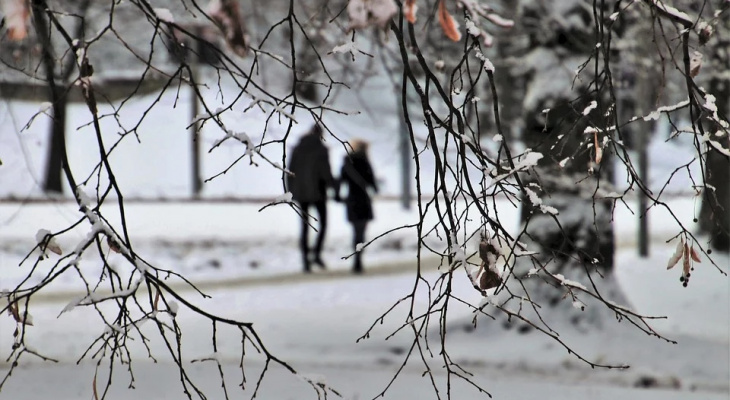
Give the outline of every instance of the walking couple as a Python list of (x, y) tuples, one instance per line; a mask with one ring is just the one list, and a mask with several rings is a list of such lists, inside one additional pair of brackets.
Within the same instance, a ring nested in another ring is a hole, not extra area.
[[(344, 200), (347, 212), (347, 218), (353, 228), (353, 250), (365, 240), (365, 232), (368, 222), (373, 219), (372, 203), (368, 189), (378, 190), (367, 154), (368, 143), (360, 140), (354, 140), (349, 143), (349, 150), (343, 161), (340, 176), (336, 179), (332, 176), (327, 148), (322, 141), (322, 127), (317, 123), (300, 141), (293, 149), (288, 168), (292, 175), (287, 174), (287, 188), (301, 208), (301, 227), (300, 244), (304, 273), (311, 272), (311, 264), (317, 264), (322, 270), (326, 268), (321, 256), (327, 225), (327, 189), (333, 188), (335, 201), (343, 201), (340, 195), (341, 186), (347, 186), (347, 196)], [(310, 254), (309, 241), (310, 212), (312, 208), (316, 209), (319, 223), (313, 254)], [(361, 251), (354, 254), (353, 273), (363, 273)]]

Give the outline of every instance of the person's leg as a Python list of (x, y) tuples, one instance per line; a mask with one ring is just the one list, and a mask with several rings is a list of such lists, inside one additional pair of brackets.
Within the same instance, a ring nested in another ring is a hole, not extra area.
[(315, 251), (314, 262), (318, 264), (324, 270), (326, 267), (321, 258), (321, 253), (323, 246), (327, 228), (327, 207), (326, 200), (314, 203), (317, 210), (319, 219), (319, 230), (316, 242)]
[(302, 202), (300, 205), (302, 214), (301, 219), (301, 225), (300, 240), (299, 244), (302, 256), (303, 264), (303, 268), (304, 272), (310, 272), (310, 265), (308, 257), (308, 237), (309, 227), (308, 227), (310, 203), (306, 202)]
[[(358, 244), (365, 242), (365, 232), (367, 224), (367, 220), (360, 220), (352, 222), (354, 231), (353, 238), (353, 250), (356, 248)], [(362, 251), (355, 253), (354, 258), (353, 272), (357, 273), (361, 273), (363, 271), (362, 262)]]

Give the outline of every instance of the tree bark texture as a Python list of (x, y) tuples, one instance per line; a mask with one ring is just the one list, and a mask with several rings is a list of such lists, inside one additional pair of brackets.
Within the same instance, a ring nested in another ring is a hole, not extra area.
[[(718, 251), (730, 252), (730, 158), (710, 146), (707, 154), (704, 168), (706, 182), (708, 186), (703, 193), (703, 199), (700, 214), (700, 228), (702, 232), (710, 235), (710, 245)], [(730, 115), (730, 81), (712, 80), (710, 92), (716, 96), (716, 105), (721, 115)], [(719, 141), (724, 148), (730, 148), (730, 137), (726, 134), (721, 138), (712, 138)], [(718, 127), (712, 126), (713, 131)]]
[[(594, 266), (608, 272), (613, 268), (614, 248), (611, 201), (594, 198), (596, 188), (609, 184), (612, 176), (611, 158), (607, 147), (601, 161), (596, 154), (596, 145), (601, 145), (606, 134), (600, 131), (595, 135), (585, 131), (589, 124), (606, 127), (609, 123), (604, 106), (608, 100), (604, 94), (588, 93), (586, 85), (593, 75), (589, 69), (584, 70), (585, 76), (568, 93), (542, 89), (538, 87), (545, 82), (545, 72), (536, 67), (524, 77), (530, 104), (523, 103), (524, 123), (523, 141), (526, 147), (543, 155), (536, 169), (536, 174), (522, 174), (523, 183), (540, 198), (537, 205), (531, 198), (529, 191), (523, 202), (521, 218), (529, 238), (544, 253), (542, 263), (551, 262), (551, 272), (567, 274), (579, 267), (583, 274), (585, 266)], [(591, 4), (576, 2), (575, 7), (565, 10), (566, 16), (545, 15), (543, 6), (525, 3), (522, 19), (529, 42), (528, 51), (534, 52), (541, 48), (544, 55), (540, 57), (546, 67), (561, 68), (563, 60), (588, 57), (595, 50), (592, 26)], [(551, 26), (551, 19), (564, 17), (584, 22), (584, 26), (575, 25), (569, 29), (544, 30), (544, 26)], [(545, 211), (545, 206), (554, 207), (558, 212), (557, 216)], [(592, 99), (597, 101), (593, 111), (585, 112)]]
[(63, 159), (63, 155), (65, 143), (65, 130), (67, 95), (61, 95), (55, 102), (53, 109), (54, 111), (53, 118), (50, 129), (49, 145), (47, 151), (46, 164), (43, 185), (43, 189), (45, 193), (52, 193), (61, 194), (63, 191), (62, 179)]

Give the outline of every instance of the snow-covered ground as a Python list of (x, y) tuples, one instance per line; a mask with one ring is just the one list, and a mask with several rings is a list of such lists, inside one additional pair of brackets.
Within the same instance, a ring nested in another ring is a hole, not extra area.
[[(334, 202), (325, 258), (331, 270), (302, 277), (295, 243), (298, 227), (295, 213), (286, 204), (261, 209), (265, 203), (131, 203), (127, 205), (128, 224), (136, 251), (156, 266), (169, 268), (199, 283), (212, 298), (205, 300), (190, 290), (182, 292), (197, 305), (228, 317), (252, 322), (270, 350), (306, 376), (319, 376), (349, 399), (372, 398), (382, 390), (402, 360), (413, 339), (406, 331), (386, 341), (385, 337), (405, 321), (406, 309), (399, 306), (365, 341), (355, 342), (384, 311), (413, 288), (413, 232), (398, 233), (366, 250), (367, 275), (360, 277), (347, 275), (350, 232), (339, 205)], [(478, 381), (498, 399), (723, 399), (730, 393), (730, 301), (727, 278), (706, 262), (697, 267), (688, 288), (681, 287), (678, 272), (665, 269), (674, 244), (661, 244), (676, 234), (675, 227), (658, 208), (650, 214), (653, 239), (652, 256), (644, 260), (634, 255), (635, 217), (622, 207), (618, 207), (615, 222), (619, 246), (615, 274), (633, 309), (641, 313), (669, 317), (653, 324), (660, 332), (679, 342), (675, 346), (639, 332), (627, 324), (612, 324), (601, 331), (581, 333), (568, 326), (558, 326), (562, 338), (589, 360), (632, 365), (628, 371), (592, 370), (554, 342), (537, 333), (519, 334), (515, 329), (488, 333), (461, 329), (472, 316), (467, 307), (452, 306), (449, 318), (452, 327), (447, 345), (452, 358), (470, 369)], [(93, 310), (78, 307), (58, 317), (61, 310), (81, 289), (79, 278), (69, 275), (30, 305), (35, 325), (27, 330), (27, 342), (44, 354), (61, 360), (57, 365), (26, 358), (0, 394), (0, 398), (17, 399), (57, 398), (62, 399), (91, 398), (94, 364), (71, 365), (104, 328)], [(71, 203), (0, 204), (0, 288), (11, 288), (28, 270), (27, 264), (18, 267), (40, 227), (56, 232), (81, 216)], [(126, 392), (129, 380), (124, 368), (117, 368), (111, 398), (178, 399), (182, 393), (174, 365), (165, 360), (163, 348), (152, 346), (161, 363), (152, 364), (141, 347), (132, 345), (136, 391)], [(176, 317), (184, 332), (184, 355), (187, 361), (212, 354), (210, 324), (183, 308)], [(261, 398), (316, 398), (316, 394), (299, 378), (277, 368), (264, 380)], [(421, 375), (424, 366), (414, 357), (386, 398), (401, 399), (431, 398), (433, 389)], [(376, 201), (376, 219), (368, 231), (369, 238), (399, 225), (413, 222), (415, 211), (405, 212), (393, 201)], [(218, 354), (225, 368), (229, 392), (237, 393), (240, 337), (221, 329)], [(218, 373), (213, 363), (188, 364), (196, 381), (209, 390), (212, 398), (222, 398)], [(11, 346), (15, 324), (10, 316), (0, 319), (0, 346), (4, 359)], [(691, 226), (695, 200), (678, 198), (670, 204), (681, 220)], [(463, 275), (457, 275), (454, 290), (466, 300), (478, 305), (480, 298)], [(84, 225), (57, 238), (62, 248), (73, 248), (90, 228)], [(506, 203), (499, 206), (506, 225), (516, 227), (517, 213)], [(254, 354), (246, 372), (251, 386), (263, 364)], [(479, 398), (477, 391), (455, 383), (455, 398)], [(89, 277), (99, 272), (92, 256), (81, 264)], [(428, 280), (437, 278), (435, 259), (426, 258)], [(730, 260), (715, 253), (713, 260), (727, 272)], [(634, 389), (641, 382), (654, 381), (661, 389)], [(57, 257), (53, 255), (40, 266), (41, 275)], [(416, 307), (425, 306), (425, 296), (420, 296)]]
[[(728, 396), (728, 347), (727, 330), (711, 340), (702, 340), (667, 330), (680, 344), (671, 345), (635, 332), (630, 326), (618, 325), (600, 333), (580, 334), (561, 327), (564, 338), (590, 360), (631, 364), (632, 368), (624, 372), (592, 370), (549, 340), (535, 333), (521, 335), (513, 330), (492, 336), (454, 332), (448, 348), (454, 360), (469, 368), (480, 382), (497, 398), (512, 399), (565, 399), (609, 399), (614, 397), (637, 399), (722, 399)], [(405, 309), (399, 308), (379, 325), (369, 339), (359, 343), (354, 343), (378, 316), (412, 286), (413, 275), (405, 274), (393, 276), (352, 277), (333, 280), (298, 282), (208, 291), (212, 299), (195, 303), (224, 316), (251, 321), (271, 351), (286, 360), (304, 376), (317, 377), (338, 390), (348, 399), (372, 398), (382, 389), (399, 365), (412, 340), (408, 334), (398, 335), (385, 342), (383, 338), (405, 320)], [(47, 355), (60, 358), (61, 364), (43, 364), (32, 359), (15, 373), (0, 397), (16, 399), (46, 398), (52, 393), (55, 399), (87, 398), (91, 396), (94, 367), (88, 363), (70, 365), (103, 328), (90, 309), (76, 309), (56, 318), (64, 303), (45, 303), (32, 307), (35, 325), (28, 332), (28, 342)], [(145, 359), (144, 349), (132, 346), (136, 390), (126, 392), (129, 378), (123, 368), (118, 368), (111, 399), (136, 398), (175, 399), (182, 395), (174, 365), (164, 361), (156, 365)], [(657, 296), (630, 296), (649, 303), (636, 309), (652, 308), (656, 311), (669, 311), (670, 320), (680, 319), (693, 312), (713, 315), (727, 326), (727, 286), (722, 287), (711, 276), (707, 279), (697, 277), (692, 289), (700, 293), (717, 292), (721, 295), (693, 304), (690, 295), (665, 297), (669, 301), (658, 301)], [(184, 331), (186, 361), (212, 354), (210, 325), (183, 308), (176, 319)], [(317, 398), (304, 382), (279, 368), (264, 380), (263, 398)], [(420, 377), (424, 366), (414, 359), (386, 398), (433, 398), (428, 381)], [(240, 353), (237, 335), (222, 330), (218, 335), (219, 358), (225, 367), (228, 388), (236, 393), (241, 374), (236, 370)], [(217, 371), (212, 363), (188, 364), (195, 381), (212, 393), (211, 398), (222, 398)], [(688, 330), (697, 333), (723, 323), (708, 317), (687, 322)], [(455, 398), (479, 398), (477, 393), (464, 385), (455, 384)], [(249, 385), (253, 384), (263, 364), (255, 359), (247, 364)], [(664, 389), (632, 389), (641, 380), (655, 379)], [(464, 279), (455, 289), (471, 300), (478, 298)], [(452, 309), (451, 322), (470, 316), (467, 309)], [(3, 318), (0, 332), (9, 333), (14, 326), (10, 318)], [(625, 253), (619, 260), (621, 266), (638, 259)], [(642, 282), (647, 286), (658, 277), (661, 271), (655, 271)], [(6, 350), (13, 339), (4, 333), (2, 347)], [(620, 272), (622, 284), (631, 275)], [(165, 352), (153, 346), (156, 356)], [(651, 267), (647, 264), (635, 264), (631, 267)], [(105, 382), (101, 371), (97, 382)]]
[[(196, 281), (215, 280), (298, 272), (301, 268), (297, 244), (300, 224), (298, 214), (287, 203), (265, 207), (266, 203), (164, 203), (129, 203), (125, 204), (127, 229), (131, 234), (133, 248), (153, 265), (179, 272)], [(16, 267), (32, 248), (39, 228), (57, 232), (78, 221), (82, 214), (73, 202), (24, 204), (14, 203), (0, 204), (0, 267), (4, 271), (0, 286), (7, 287), (25, 277), (27, 267)], [(346, 223), (344, 205), (332, 201), (329, 206), (329, 220), (324, 259), (332, 269), (346, 269), (351, 263), (343, 258), (351, 254), (351, 226)], [(415, 229), (409, 228), (394, 231), (377, 240), (365, 250), (365, 262), (379, 264), (414, 259), (416, 246)], [(380, 199), (375, 202), (375, 218), (368, 226), (368, 238), (374, 238), (402, 226), (417, 223), (418, 209), (403, 210), (397, 201)], [(637, 219), (627, 207), (618, 202), (614, 215), (617, 244), (622, 248), (633, 248), (636, 242)], [(659, 243), (668, 241), (680, 232), (677, 224), (665, 209), (656, 206), (648, 214), (653, 240)], [(691, 230), (699, 205), (699, 198), (675, 198), (669, 204), (674, 215), (685, 226)], [(54, 239), (69, 252), (86, 237), (91, 228), (87, 222)], [(498, 214), (506, 229), (513, 232), (518, 228), (519, 210), (508, 201), (497, 201)], [(105, 216), (118, 233), (122, 230), (117, 207), (102, 207)], [(56, 283), (56, 290), (82, 289), (77, 275)], [(81, 262), (91, 276), (101, 271), (94, 258)], [(442, 251), (446, 245), (437, 238), (429, 238), (429, 243)], [(435, 214), (429, 213), (423, 225), (430, 228), (436, 223)], [(654, 254), (668, 259), (672, 251), (654, 250)], [(109, 258), (114, 262), (123, 258), (112, 253)], [(39, 270), (35, 279), (43, 278)], [(635, 205), (627, 203), (635, 212)]]
[[(527, 399), (541, 392), (543, 399), (608, 399), (614, 396), (636, 399), (722, 399), (728, 395), (727, 287), (711, 274), (705, 278), (698, 276), (690, 289), (671, 282), (683, 295), (652, 296), (643, 294), (647, 288), (628, 293), (640, 311), (668, 312), (669, 319), (682, 321), (688, 334), (717, 330), (712, 341), (676, 333), (681, 330), (669, 325), (664, 332), (680, 343), (672, 345), (638, 333), (625, 324), (608, 327), (605, 332), (585, 334), (570, 332), (570, 327), (561, 327), (563, 338), (590, 360), (631, 364), (632, 368), (623, 372), (593, 370), (565, 352), (560, 346), (538, 334), (521, 335), (513, 330), (492, 336), (454, 332), (448, 348), (454, 360), (468, 367), (496, 398)], [(353, 277), (329, 280), (276, 284), (208, 291), (212, 299), (195, 303), (222, 315), (252, 322), (270, 350), (287, 361), (304, 376), (319, 376), (350, 399), (371, 398), (381, 390), (400, 363), (412, 340), (408, 334), (400, 334), (387, 341), (382, 339), (404, 321), (406, 309), (399, 308), (377, 327), (369, 340), (354, 343), (385, 309), (407, 291), (413, 282), (412, 273), (392, 276)], [(32, 359), (15, 373), (2, 394), (2, 398), (25, 399), (45, 398), (51, 392), (56, 399), (90, 398), (94, 368), (89, 364), (69, 366), (103, 329), (92, 309), (76, 309), (56, 318), (64, 303), (43, 303), (32, 307), (35, 326), (28, 330), (28, 341), (36, 349), (61, 360), (61, 364), (42, 364)], [(151, 364), (142, 348), (131, 346), (135, 362), (135, 392), (125, 392), (129, 377), (118, 367), (113, 398), (142, 397), (173, 400), (181, 395), (174, 365), (164, 362)], [(184, 332), (186, 361), (212, 354), (210, 325), (183, 308), (176, 317)], [(316, 398), (301, 380), (277, 368), (264, 382), (263, 398)], [(654, 286), (654, 292), (672, 291), (670, 284), (662, 285), (660, 269), (633, 276), (629, 271), (634, 268), (652, 269), (651, 263), (637, 263), (637, 258), (625, 252), (619, 257), (619, 267), (619, 278), (624, 288), (627, 280)], [(429, 384), (419, 376), (424, 368), (414, 359), (388, 398), (431, 398)], [(220, 361), (226, 366), (229, 390), (236, 391), (241, 376), (235, 369), (240, 355), (239, 342), (234, 333), (221, 330), (218, 339)], [(220, 399), (218, 373), (213, 364), (189, 364), (196, 381)], [(642, 379), (656, 379), (662, 390), (630, 389)], [(479, 300), (464, 278), (455, 289), (467, 299)], [(476, 391), (456, 384), (456, 398), (478, 398)], [(248, 366), (249, 382), (253, 381), (263, 364), (254, 360)], [(469, 316), (469, 311), (457, 307), (452, 310), (451, 322)], [(0, 331), (10, 333), (14, 325), (8, 316), (2, 320)], [(683, 321), (690, 313), (704, 314), (705, 318)], [(3, 333), (3, 349), (7, 349), (13, 338)], [(164, 351), (153, 346), (158, 357)]]

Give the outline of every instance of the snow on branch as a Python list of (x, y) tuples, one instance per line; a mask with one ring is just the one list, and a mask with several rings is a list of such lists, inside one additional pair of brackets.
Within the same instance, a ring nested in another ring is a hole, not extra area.
[(661, 15), (681, 24), (686, 28), (691, 27), (694, 23), (694, 19), (687, 14), (671, 6), (666, 5), (663, 1), (659, 0), (645, 0), (645, 3), (647, 3)]
[(495, 25), (507, 29), (514, 27), (514, 21), (503, 17), (496, 13), (493, 8), (492, 8), (480, 1), (476, 0), (456, 0), (457, 6), (465, 8), (471, 15), (478, 15), (488, 20)]
[(356, 53), (367, 54), (367, 53), (360, 49), (357, 45), (355, 41), (351, 41), (334, 47), (327, 55), (338, 53), (345, 54), (350, 54), (354, 62)]
[(711, 146), (724, 155), (728, 157), (730, 157), (730, 149), (727, 149), (722, 146), (719, 142), (711, 139), (710, 137), (710, 133), (709, 132), (707, 133), (701, 137), (701, 141), (709, 143)]
[[(642, 119), (645, 121), (658, 120), (662, 113), (670, 113), (689, 106), (690, 102), (688, 99), (672, 105), (666, 106), (661, 106), (654, 110), (643, 116), (634, 116), (626, 123), (630, 123)], [(617, 127), (614, 125), (610, 125), (605, 128), (601, 128), (593, 126), (589, 126), (584, 129), (584, 133), (587, 134), (602, 133), (614, 131)]]
[[(723, 128), (726, 131), (730, 128), (730, 124), (719, 116), (717, 105), (715, 104), (716, 98), (710, 94), (705, 94), (705, 103), (701, 106), (712, 114), (708, 117), (721, 128), (713, 136), (720, 137), (725, 136), (727, 132), (723, 132)], [(721, 143), (715, 140), (712, 140), (712, 136), (710, 132), (707, 132), (699, 139), (703, 142), (707, 143), (724, 155), (730, 157), (730, 150), (723, 147)]]
[(503, 17), (498, 14), (489, 6), (477, 0), (456, 0), (457, 7), (466, 9), (468, 13), (466, 20), (466, 28), (468, 33), (474, 37), (481, 37), (483, 44), (487, 47), (493, 46), (494, 42), (493, 36), (479, 26), (474, 22), (473, 18), (477, 16), (482, 17), (498, 27), (505, 29), (511, 29), (514, 25), (514, 21)]
[(40, 229), (36, 234), (36, 240), (41, 250), (42, 256), (47, 256), (46, 250), (49, 250), (54, 253), (58, 255), (62, 255), (62, 250), (51, 233), (51, 232), (45, 229)]
[(588, 291), (587, 287), (580, 283), (579, 282), (568, 279), (567, 279), (561, 274), (554, 274), (553, 277), (559, 281), (562, 286), (570, 287), (579, 289), (588, 292)]
[(507, 172), (493, 177), (491, 184), (486, 188), (488, 189), (494, 186), (501, 181), (519, 172), (525, 171), (537, 165), (538, 161), (543, 158), (543, 154), (538, 152), (528, 152), (521, 157), (523, 158), (516, 163), (514, 168)]
[(478, 59), (482, 61), (482, 64), (485, 71), (494, 73), (495, 69), (495, 68), (492, 62), (481, 52), (477, 50), (475, 54), (475, 55)]
[(165, 8), (155, 8), (154, 10), (155, 16), (159, 19), (164, 22), (170, 23), (174, 23), (175, 19), (173, 15), (169, 9)]
[(587, 116), (593, 110), (597, 108), (597, 101), (593, 100), (594, 101), (591, 101), (589, 105), (583, 110), (582, 114), (585, 116)]
[(129, 288), (116, 290), (110, 293), (101, 293), (96, 291), (92, 291), (85, 295), (74, 298), (62, 309), (58, 316), (59, 317), (64, 313), (70, 311), (79, 306), (88, 306), (104, 302), (113, 299), (118, 299), (128, 297), (134, 294), (140, 286), (145, 280), (145, 276), (141, 275)]
[(524, 189), (533, 206), (537, 207), (544, 213), (555, 215), (558, 215), (558, 210), (553, 207), (545, 205), (536, 193), (532, 190), (526, 187)]
[[(662, 106), (653, 111), (646, 115), (647, 116), (642, 117), (644, 121), (657, 120), (662, 112), (667, 113), (672, 112), (685, 107), (689, 105), (690, 103), (689, 99), (680, 102), (674, 105), (666, 106)], [(638, 119), (640, 117), (635, 117), (628, 122), (632, 122)]]

